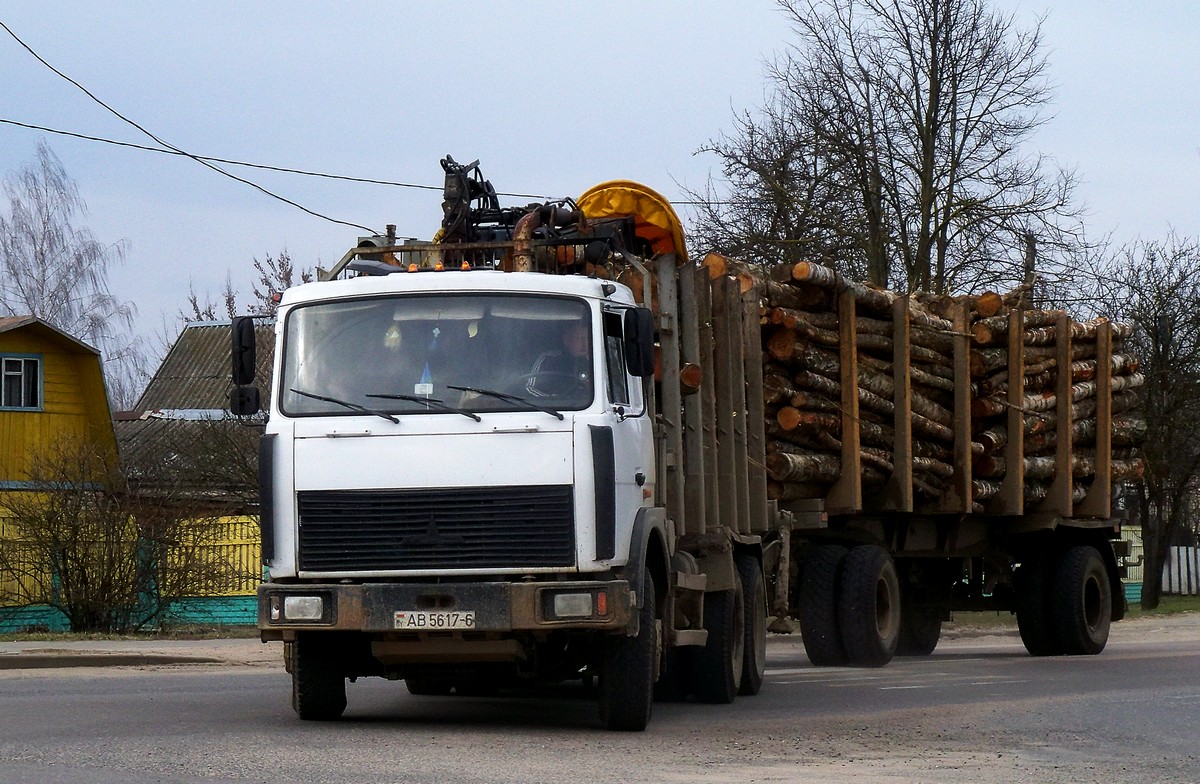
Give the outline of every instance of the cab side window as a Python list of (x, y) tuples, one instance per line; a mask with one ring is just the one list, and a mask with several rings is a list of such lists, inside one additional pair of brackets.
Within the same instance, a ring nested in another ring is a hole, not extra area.
[(629, 379), (626, 370), (622, 324), (623, 320), (619, 312), (604, 312), (603, 320), (606, 375), (610, 402), (616, 405), (630, 405)]

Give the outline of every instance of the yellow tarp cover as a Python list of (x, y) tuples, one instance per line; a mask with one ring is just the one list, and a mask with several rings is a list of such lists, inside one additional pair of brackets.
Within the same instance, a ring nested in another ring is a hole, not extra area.
[(649, 242), (655, 254), (676, 253), (676, 263), (681, 264), (687, 260), (687, 252), (681, 222), (667, 199), (649, 187), (627, 180), (614, 180), (599, 184), (589, 189), (577, 200), (577, 205), (588, 219), (597, 219), (616, 216), (634, 216), (636, 234)]

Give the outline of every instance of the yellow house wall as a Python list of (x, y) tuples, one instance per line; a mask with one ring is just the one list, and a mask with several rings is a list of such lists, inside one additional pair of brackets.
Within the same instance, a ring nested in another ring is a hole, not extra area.
[(42, 362), (42, 409), (25, 411), (0, 410), (0, 482), (18, 482), (26, 480), (31, 457), (53, 446), (64, 438), (88, 438), (115, 453), (115, 439), (98, 356), (68, 344), (62, 339), (34, 329), (24, 328), (0, 334), (0, 354), (21, 354), (40, 355)]

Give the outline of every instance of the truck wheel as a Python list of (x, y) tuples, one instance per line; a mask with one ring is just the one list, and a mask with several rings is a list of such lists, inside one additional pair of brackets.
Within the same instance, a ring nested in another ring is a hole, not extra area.
[(609, 730), (642, 731), (647, 725), (652, 711), (655, 664), (655, 658), (659, 652), (659, 631), (655, 614), (656, 594), (653, 578), (648, 571), (644, 574), (643, 604), (639, 612), (639, 633), (635, 636), (615, 635), (604, 638), (603, 661), (599, 689), (599, 705), (601, 721)]
[(803, 575), (800, 590), (800, 627), (806, 653), (813, 666), (837, 666), (847, 663), (847, 656), (842, 645), (838, 621), (838, 586), (843, 564), (847, 555), (847, 549), (839, 545), (820, 545), (811, 549), (803, 563)]
[(928, 656), (933, 653), (939, 641), (942, 624), (941, 614), (938, 610), (926, 608), (909, 609), (902, 606), (901, 615), (901, 627), (896, 652), (896, 656)]
[(696, 650), (693, 663), (693, 690), (699, 701), (712, 704), (730, 704), (739, 692), (743, 672), (745, 645), (745, 626), (743, 593), (741, 581), (737, 579), (733, 589), (706, 593), (704, 597), (704, 621), (708, 634), (707, 645)]
[(873, 545), (864, 545), (853, 548), (846, 557), (840, 582), (838, 613), (842, 644), (851, 663), (858, 666), (877, 667), (886, 665), (895, 655), (901, 627), (901, 611), (899, 582), (893, 559), (883, 548)]
[(1112, 593), (1105, 564), (1099, 552), (1092, 546), (1075, 546), (1065, 552), (1055, 572), (1051, 605), (1056, 628), (1064, 653), (1071, 655), (1095, 655), (1103, 650), (1108, 640), (1112, 613)]
[(325, 641), (306, 636), (299, 636), (292, 644), (292, 705), (301, 720), (324, 721), (338, 719), (343, 713), (347, 705), (345, 680), (336, 654)]
[(737, 565), (743, 594), (744, 642), (743, 664), (741, 682), (738, 694), (749, 696), (758, 694), (763, 682), (766, 664), (767, 609), (765, 585), (763, 581), (762, 568), (758, 559), (750, 554), (737, 557)]
[(1023, 561), (1014, 578), (1016, 613), (1021, 639), (1028, 652), (1034, 656), (1048, 656), (1061, 655), (1063, 651), (1052, 625), (1049, 584), (1052, 563), (1050, 557), (1040, 556)]

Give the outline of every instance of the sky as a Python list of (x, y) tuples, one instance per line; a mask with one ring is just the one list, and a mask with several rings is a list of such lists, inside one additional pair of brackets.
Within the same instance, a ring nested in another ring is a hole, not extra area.
[[(730, 126), (734, 111), (754, 110), (765, 98), (764, 65), (792, 40), (785, 18), (771, 0), (572, 3), (555, 2), (174, 2), (3, 0), (0, 18), (37, 53), (111, 106), (164, 140), (195, 154), (350, 176), (440, 186), (446, 153), (463, 162), (477, 159), (499, 192), (574, 197), (603, 179), (637, 179), (675, 200), (720, 172), (715, 157), (697, 150)], [(995, 0), (992, 5), (1026, 27), (1044, 15), (1043, 35), (1056, 95), (1049, 118), (1029, 146), (1077, 172), (1090, 237), (1126, 241), (1200, 235), (1200, 6), (1186, 0)], [(84, 222), (102, 242), (124, 244), (126, 261), (109, 275), (111, 292), (138, 307), (138, 331), (148, 336), (170, 331), (191, 287), (216, 299), (227, 278), (248, 298), (255, 259), (286, 249), (299, 266), (332, 266), (364, 231), (317, 218), (183, 158), (132, 150), (0, 124), (0, 175), (33, 161), (39, 139), (47, 142), (78, 185), (90, 211)], [(142, 144), (154, 143), (45, 67), (0, 29), (0, 119)], [(231, 167), (231, 171), (323, 215), (380, 230), (392, 222), (400, 235), (430, 238), (441, 220), (440, 192), (344, 182)]]

